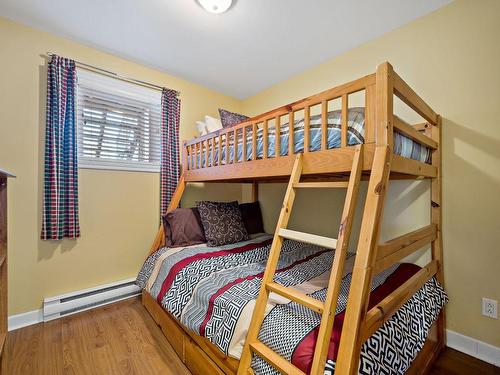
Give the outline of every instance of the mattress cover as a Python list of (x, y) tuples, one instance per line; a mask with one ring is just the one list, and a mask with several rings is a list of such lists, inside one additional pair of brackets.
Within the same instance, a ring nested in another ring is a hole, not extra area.
[[(431, 153), (430, 149), (411, 139), (395, 130), (393, 135), (394, 143), (394, 154), (430, 164)], [(347, 142), (348, 146), (360, 144), (365, 142), (365, 111), (363, 107), (349, 108), (348, 117), (348, 127)], [(327, 120), (327, 149), (339, 148), (341, 144), (341, 111), (328, 111)], [(310, 116), (310, 140), (309, 151), (317, 151), (321, 149), (321, 115)], [(294, 153), (304, 152), (304, 119), (300, 119), (294, 122)], [(289, 129), (289, 123), (280, 125), (280, 156), (288, 155)], [(268, 132), (268, 157), (274, 157), (276, 152), (276, 132), (274, 128), (270, 128)], [(263, 158), (264, 138), (263, 129), (259, 128), (256, 133), (256, 144), (257, 148), (256, 159)], [(246, 160), (250, 161), (253, 157), (252, 145), (253, 141), (251, 132), (247, 130), (246, 148), (247, 146)], [(237, 161), (241, 162), (243, 158), (243, 143), (241, 130), (238, 134)], [(234, 159), (234, 145), (232, 139), (229, 151), (229, 160), (231, 164)], [(221, 154), (222, 165), (226, 163), (226, 148), (223, 146)], [(199, 162), (205, 164), (205, 154), (197, 156)], [(208, 165), (212, 167), (212, 154), (208, 154)], [(218, 149), (215, 149), (214, 160), (218, 160)], [(191, 164), (195, 161), (195, 155), (191, 155)]]
[[(149, 293), (186, 328), (208, 339), (225, 354), (239, 359), (242, 351), (269, 252), (272, 236), (264, 234), (240, 243), (218, 247), (194, 246), (187, 248), (161, 248), (147, 258), (137, 278), (137, 284)], [(423, 346), (429, 330), (448, 298), (440, 284), (433, 277), (388, 321), (364, 344), (361, 353), (359, 372), (363, 374), (384, 373), (404, 373)], [(283, 297), (271, 293), (264, 321), (259, 334), (259, 339), (307, 373), (310, 369), (313, 356), (320, 315)], [(315, 298), (324, 300), (334, 251), (316, 246), (285, 239), (275, 280), (283, 285), (293, 287)], [(420, 267), (410, 264), (402, 264), (393, 266), (373, 278), (370, 305), (375, 305), (418, 271)], [(325, 373), (333, 373), (351, 278), (354, 255), (349, 253), (343, 276)], [(276, 374), (276, 370), (257, 356), (253, 356), (252, 367), (257, 374)]]

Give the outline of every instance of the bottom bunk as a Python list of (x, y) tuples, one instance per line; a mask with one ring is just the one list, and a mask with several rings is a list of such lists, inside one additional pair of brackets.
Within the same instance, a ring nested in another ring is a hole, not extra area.
[[(143, 303), (163, 330), (176, 351), (193, 373), (235, 373), (244, 343), (269, 251), (271, 236), (263, 234), (248, 241), (220, 247), (195, 246), (184, 248), (162, 248), (151, 255), (146, 261), (138, 277), (138, 283), (143, 289)], [(437, 341), (435, 323), (447, 299), (445, 292), (433, 277), (377, 331), (362, 346), (359, 373), (389, 373), (420, 372), (443, 345)], [(258, 338), (307, 373), (310, 369), (320, 315), (282, 297), (272, 295), (266, 310), (266, 317)], [(288, 239), (284, 244), (278, 272), (275, 280), (284, 285), (293, 287), (321, 300), (327, 287), (330, 266), (334, 251)], [(381, 273), (373, 278), (370, 306), (374, 306), (418, 271), (420, 267), (409, 264), (399, 264)], [(325, 371), (333, 373), (344, 316), (354, 256), (349, 254), (345, 267), (336, 315)], [(252, 367), (257, 374), (271, 374), (277, 372), (259, 357), (254, 357)]]
[[(239, 362), (237, 359), (225, 355), (207, 339), (198, 335), (184, 327), (170, 314), (159, 306), (157, 301), (147, 292), (143, 290), (142, 297), (142, 303), (158, 325), (162, 330), (165, 336), (176, 352), (178, 356), (194, 375), (205, 375), (209, 374), (218, 375), (233, 375), (237, 373)], [(422, 349), (417, 356), (406, 373), (408, 375), (425, 374), (431, 367), (443, 347), (443, 343), (439, 341), (438, 328), (438, 322), (436, 322), (429, 328), (429, 333)]]

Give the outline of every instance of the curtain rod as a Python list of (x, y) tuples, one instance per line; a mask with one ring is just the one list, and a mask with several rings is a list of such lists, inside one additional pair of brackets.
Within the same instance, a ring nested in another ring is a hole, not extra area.
[[(161, 91), (165, 88), (158, 85), (128, 77), (120, 75), (120, 74), (92, 65), (75, 60), (74, 60), (77, 66), (81, 68), (89, 70), (98, 72), (102, 74), (107, 75), (120, 80), (135, 83)], [(58, 55), (50, 52), (46, 52), (49, 57), (58, 56)], [(174, 90), (179, 96), (181, 91)]]

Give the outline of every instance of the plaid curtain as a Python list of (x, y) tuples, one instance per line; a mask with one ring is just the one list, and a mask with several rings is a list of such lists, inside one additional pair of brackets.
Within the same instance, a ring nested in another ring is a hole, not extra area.
[(53, 56), (48, 66), (47, 84), (46, 125), (44, 186), (44, 196), (41, 240), (59, 240), (65, 238), (76, 238), (80, 236), (78, 209), (78, 180), (76, 130), (76, 113), (75, 108), (76, 74), (75, 61), (57, 56)]
[(164, 215), (166, 212), (175, 190), (177, 186), (180, 175), (179, 152), (179, 134), (180, 112), (180, 101), (175, 90), (163, 89), (162, 96), (161, 139), (161, 164), (160, 179), (161, 183), (160, 192), (161, 196), (160, 201), (160, 215)]

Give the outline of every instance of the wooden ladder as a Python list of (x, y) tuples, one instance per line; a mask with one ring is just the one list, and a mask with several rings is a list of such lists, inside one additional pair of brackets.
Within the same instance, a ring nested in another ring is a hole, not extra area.
[[(283, 374), (305, 374), (300, 369), (258, 340), (258, 335), (262, 324), (269, 295), (272, 292), (305, 306), (322, 315), (312, 366), (311, 374), (323, 374), (331, 336), (344, 264), (347, 253), (352, 224), (357, 198), (363, 163), (363, 145), (359, 145), (355, 148), (349, 182), (300, 182), (302, 171), (302, 154), (297, 154), (293, 167), (271, 247), (259, 294), (256, 303), (238, 370), (238, 375), (253, 374), (251, 367), (252, 353), (257, 354)], [(281, 251), (282, 244), (284, 239), (291, 239), (332, 249), (336, 249), (331, 270), (325, 302), (313, 298), (295, 289), (283, 286), (273, 281)], [(287, 227), (295, 197), (295, 190), (301, 188), (347, 188), (346, 198), (344, 206), (338, 235), (338, 239), (331, 238), (290, 230)]]

